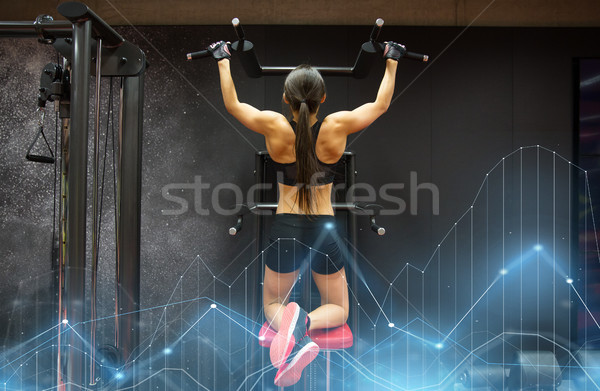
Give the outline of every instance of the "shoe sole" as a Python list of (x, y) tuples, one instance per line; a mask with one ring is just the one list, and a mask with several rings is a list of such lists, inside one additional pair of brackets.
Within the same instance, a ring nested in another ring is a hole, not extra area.
[(290, 303), (285, 308), (282, 315), (282, 319), (278, 333), (276, 335), (273, 339), (270, 349), (270, 358), (273, 366), (279, 368), (284, 364), (291, 352), (296, 342), (293, 333), (299, 317), (300, 309), (299, 305), (295, 303)]
[(311, 341), (299, 351), (289, 364), (285, 364), (278, 372), (273, 383), (277, 386), (282, 387), (288, 387), (298, 382), (305, 367), (309, 365), (317, 356), (319, 352), (319, 346), (315, 343)]

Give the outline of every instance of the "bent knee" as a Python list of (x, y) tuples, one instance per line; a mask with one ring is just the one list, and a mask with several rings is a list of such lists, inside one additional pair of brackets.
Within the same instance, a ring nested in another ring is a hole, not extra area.
[(345, 306), (343, 306), (343, 323), (346, 323), (349, 317), (349, 309), (347, 305)]

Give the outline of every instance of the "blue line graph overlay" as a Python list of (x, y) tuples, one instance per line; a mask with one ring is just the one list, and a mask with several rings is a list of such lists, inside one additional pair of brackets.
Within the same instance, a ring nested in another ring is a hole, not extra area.
[[(359, 280), (358, 286), (348, 286), (357, 322), (353, 323), (354, 347), (329, 354), (331, 390), (436, 390), (451, 387), (466, 373), (472, 374), (483, 368), (515, 369), (514, 355), (519, 351), (551, 352), (559, 361), (550, 368), (583, 390), (600, 389), (600, 363), (590, 355), (594, 339), (576, 345), (578, 325), (570, 320), (580, 318), (586, 328), (600, 330), (600, 319), (583, 282), (586, 271), (577, 255), (581, 240), (597, 252), (598, 238), (586, 173), (557, 154), (540, 146), (523, 147), (502, 158), (486, 175), (471, 204), (433, 248), (430, 258), (408, 262), (388, 256), (397, 267), (393, 274), (379, 270), (382, 261), (359, 251), (357, 261), (349, 267)], [(108, 347), (96, 357), (100, 383), (115, 389), (276, 390), (273, 381), (276, 370), (270, 365), (268, 350), (258, 346), (258, 332), (263, 322), (256, 277), (262, 274), (262, 255), (253, 256), (247, 246), (244, 253), (228, 266), (235, 275), (229, 279), (209, 268), (210, 263), (198, 256), (184, 268), (166, 304), (141, 310), (143, 338), (127, 363), (112, 361)], [(35, 337), (4, 346), (0, 355), (0, 390), (52, 389), (57, 372), (56, 350), (59, 335), (76, 334), (88, 350), (89, 321), (79, 324), (50, 325)], [(323, 352), (306, 371), (302, 382), (323, 390), (328, 358)], [(573, 214), (582, 213), (587, 226), (582, 240)], [(208, 273), (213, 276), (212, 284), (198, 286), (198, 275)], [(98, 328), (114, 325), (114, 316), (98, 318)], [(306, 307), (319, 305), (311, 295)], [(11, 322), (19, 317), (15, 310)]]

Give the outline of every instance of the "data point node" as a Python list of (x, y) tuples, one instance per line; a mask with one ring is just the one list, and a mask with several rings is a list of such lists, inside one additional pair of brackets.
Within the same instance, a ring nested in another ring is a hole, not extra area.
[(214, 309), (218, 306), (217, 305), (213, 303), (213, 305), (212, 303), (210, 307), (213, 309)]
[(572, 278), (567, 278), (566, 281), (568, 284), (572, 284), (574, 282)]
[(67, 319), (63, 319), (62, 322), (63, 324), (67, 324), (68, 322), (68, 320)]
[(265, 340), (265, 336), (263, 335), (262, 335), (258, 337), (259, 341), (264, 341)]
[(438, 349), (440, 349), (444, 346), (443, 345), (442, 343), (438, 343), (434, 346)]
[(392, 328), (396, 325), (392, 322), (390, 322), (389, 324), (388, 322), (388, 327)]
[(173, 353), (172, 349), (168, 347), (164, 349), (163, 352), (165, 355), (169, 355)]
[(540, 244), (536, 244), (534, 247), (534, 250), (537, 251), (541, 251), (543, 248)]
[(500, 274), (502, 275), (506, 275), (508, 273), (507, 269), (504, 268), (500, 270)]

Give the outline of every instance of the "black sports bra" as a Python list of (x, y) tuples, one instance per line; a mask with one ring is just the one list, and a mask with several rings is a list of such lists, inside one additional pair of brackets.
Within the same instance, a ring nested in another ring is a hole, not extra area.
[[(272, 160), (276, 172), (277, 182), (282, 183), (289, 186), (293, 186), (297, 185), (296, 179), (297, 177), (297, 171), (296, 162), (288, 163), (280, 163)], [(322, 185), (333, 183), (335, 175), (335, 167), (338, 165), (339, 161), (330, 164), (321, 162), (317, 157), (320, 168), (317, 178), (317, 184)], [(312, 126), (313, 138), (315, 145), (316, 143), (322, 122), (318, 121)], [(291, 124), (295, 133), (296, 131), (295, 127), (296, 123), (292, 121)]]

